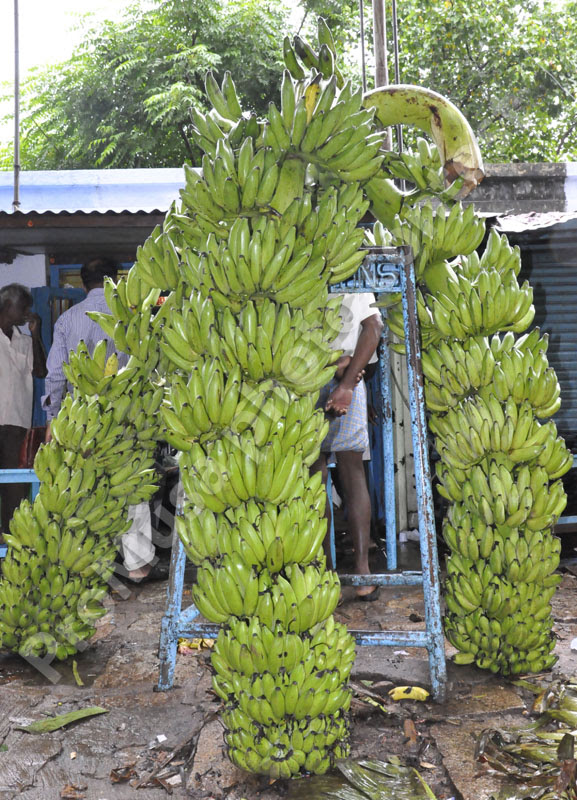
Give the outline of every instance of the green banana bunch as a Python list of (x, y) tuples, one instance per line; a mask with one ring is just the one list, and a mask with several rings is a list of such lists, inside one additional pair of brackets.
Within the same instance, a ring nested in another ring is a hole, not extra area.
[(464, 190), (464, 179), (459, 177), (446, 187), (446, 176), (441, 161), (438, 149), (422, 138), (417, 138), (415, 151), (406, 150), (401, 153), (390, 151), (385, 153), (383, 165), (387, 173), (399, 180), (403, 180), (415, 186), (408, 194), (408, 202), (413, 202), (420, 198), (433, 195), (443, 203), (458, 198)]
[[(222, 719), (230, 758), (242, 768), (276, 778), (326, 770), (348, 751), (349, 676), (355, 651), (352, 637), (333, 618), (340, 585), (322, 557), (324, 493), (319, 479), (308, 474), (327, 429), (315, 406), (317, 390), (332, 374), (335, 354), (329, 346), (338, 328), (338, 304), (328, 300), (328, 286), (353, 276), (364, 258), (365, 233), (357, 228), (368, 207), (389, 230), (376, 226), (375, 241), (413, 245), (418, 261), (418, 310), (426, 362), (426, 393), (441, 462), (438, 481), (452, 503), (443, 531), (453, 552), (449, 560), (447, 635), (459, 650), (459, 659), (506, 672), (547, 667), (553, 658), (549, 601), (557, 583), (558, 546), (549, 531), (564, 502), (559, 479), (571, 459), (552, 422), (542, 422), (559, 398), (538, 337), (519, 337), (533, 319), (531, 288), (517, 285), (519, 257), (502, 236), (491, 235), (482, 258), (474, 254), (485, 230), (473, 213), (453, 201), (480, 180), (483, 166), (468, 124), (447, 100), (415, 86), (378, 89), (364, 97), (341, 77), (329, 28), (320, 20), (318, 52), (298, 37), (285, 41), (281, 103), (259, 120), (243, 111), (230, 75), (205, 80), (210, 112), (192, 111), (193, 137), (204, 155), (198, 167), (187, 167), (180, 200), (139, 251), (127, 280), (106, 286), (111, 315), (93, 315), (118, 350), (131, 356), (126, 367), (81, 352), (72, 359), (68, 376), (76, 389), (54, 424), (54, 441), (39, 451), (40, 495), (16, 514), (0, 590), (2, 642), (20, 652), (65, 657), (92, 631), (117, 536), (126, 528), (124, 507), (151, 492), (151, 453), (155, 437), (162, 437), (178, 447), (186, 503), (176, 528), (199, 574), (192, 595), (203, 616), (222, 625), (213, 655), (213, 686), (223, 703)], [(439, 152), (419, 144), (419, 159), (385, 157), (379, 127), (405, 121), (431, 133)], [(418, 191), (403, 193), (394, 186), (395, 169), (411, 173)], [(402, 339), (402, 317), (394, 303), (387, 313), (390, 327)], [(150, 311), (161, 291), (168, 295), (157, 314)], [(427, 196), (440, 198), (443, 206), (434, 209)], [(498, 373), (500, 397), (490, 391)], [(440, 168), (448, 185), (441, 193)]]
[(547, 341), (544, 336), (542, 340), (543, 349), (535, 353), (530, 350), (524, 350), (517, 345), (510, 350), (502, 354), (500, 362), (494, 371), (493, 379), (494, 383), (493, 390), (498, 399), (502, 402), (506, 400), (510, 395), (517, 404), (527, 400), (530, 404), (536, 417), (546, 418), (551, 417), (561, 406), (560, 389), (555, 372), (549, 365), (546, 356)]
[[(519, 286), (520, 254), (504, 237), (491, 230), (481, 256), (477, 251), (485, 232), (471, 205), (466, 208), (426, 184), (421, 166), (432, 161), (421, 144), (419, 155), (389, 156), (385, 163), (391, 175), (413, 181), (416, 190), (403, 196), (395, 214), (368, 188), (373, 210), (387, 222), (393, 243), (412, 246), (418, 285), (417, 306), (422, 338), (422, 366), (430, 428), (440, 460), (436, 464), (438, 493), (449, 503), (442, 533), (448, 546), (445, 625), (448, 638), (459, 651), (454, 661), (508, 674), (545, 670), (555, 662), (550, 601), (559, 579), (554, 573), (559, 561), (560, 542), (551, 533), (567, 502), (561, 479), (574, 460), (550, 419), (561, 403), (558, 380), (546, 357), (548, 340), (537, 329), (524, 333), (533, 320), (532, 290), (527, 282)], [(404, 329), (398, 298), (393, 298), (387, 310), (387, 323), (403, 347)], [(441, 205), (421, 200), (428, 192), (441, 200)], [(382, 123), (388, 116), (382, 109), (378, 116)]]
[(345, 715), (350, 703), (350, 690), (342, 687), (354, 660), (354, 646), (344, 626), (335, 623), (331, 616), (325, 624), (312, 626), (309, 638), (303, 638), (294, 632), (286, 632), (282, 624), (270, 629), (254, 616), (248, 622), (234, 621), (228, 630), (221, 630), (212, 655), (214, 671), (213, 686), (218, 695), (226, 702), (237, 696), (241, 699), (239, 705), (226, 708), (222, 718), (228, 729), (225, 736), (231, 759), (241, 768), (278, 777), (289, 777), (302, 769), (309, 771), (323, 771), (348, 748), (348, 729)]
[[(330, 31), (320, 21), (318, 54), (299, 38), (284, 44), (287, 67), (282, 80), (280, 106), (271, 103), (266, 117), (257, 122), (244, 116), (229, 75), (220, 85), (212, 74), (206, 77), (206, 91), (213, 108), (206, 114), (193, 111), (194, 141), (204, 152), (200, 168), (186, 167), (186, 185), (163, 225), (139, 251), (132, 279), (110, 320), (103, 320), (118, 347), (122, 341), (136, 369), (144, 368), (143, 354), (156, 343), (155, 381), (162, 437), (179, 449), (185, 505), (176, 529), (198, 570), (192, 598), (204, 617), (222, 626), (213, 657), (214, 689), (221, 698), (229, 757), (243, 768), (277, 777), (324, 771), (348, 750), (347, 712), (351, 695), (347, 683), (354, 656), (353, 639), (332, 617), (340, 593), (337, 575), (327, 570), (321, 547), (326, 532), (324, 489), (319, 475), (308, 473), (328, 429), (323, 414), (315, 409), (317, 392), (333, 375), (338, 354), (329, 347), (340, 328), (340, 298), (329, 298), (328, 286), (353, 276), (364, 258), (364, 231), (358, 227), (369, 206), (362, 185), (380, 170), (382, 134), (374, 128), (374, 111), (362, 108), (362, 95), (339, 75)], [(159, 312), (150, 320), (141, 306), (150, 286), (169, 292)]]
[(456, 255), (473, 253), (484, 238), (485, 226), (483, 220), (475, 215), (473, 205), (464, 209), (460, 203), (454, 203), (447, 215), (445, 205), (439, 205), (434, 209), (431, 201), (427, 200), (420, 206), (404, 205), (402, 211), (395, 218), (389, 228), (395, 245), (408, 245), (412, 246), (415, 263), (415, 271), (418, 279), (423, 277), (428, 286), (427, 276), (422, 276), (426, 266), (434, 265)]
[(199, 563), (207, 559), (215, 561), (228, 553), (233, 553), (249, 567), (267, 568), (271, 572), (280, 564), (306, 564), (317, 559), (326, 530), (325, 520), (318, 517), (318, 512), (323, 509), (324, 495), (322, 489), (308, 486), (304, 489), (303, 498), (278, 507), (271, 503), (258, 504), (252, 500), (234, 509), (230, 508), (220, 517), (207, 508), (201, 509), (188, 503), (185, 515), (177, 519), (177, 528), (186, 550), (192, 560)]
[[(473, 392), (478, 391), (483, 387), (490, 386), (494, 379), (495, 357), (489, 343), (488, 337), (472, 337), (462, 343), (455, 341), (450, 346), (447, 340), (442, 340), (437, 347), (430, 347), (422, 354), (422, 365), (423, 373), (427, 380), (426, 392), (430, 407), (434, 410), (445, 411), (454, 406)], [(444, 397), (451, 398), (448, 403), (442, 401)]]
[(90, 356), (83, 342), (70, 357), (68, 375), (75, 388), (64, 400), (59, 414), (51, 423), (52, 440), (40, 447), (35, 459), (35, 470), (41, 482), (39, 492), (33, 502), (25, 500), (15, 512), (6, 538), (9, 553), (3, 563), (0, 587), (0, 642), (26, 658), (52, 656), (62, 660), (73, 654), (95, 631), (94, 623), (107, 611), (102, 603), (112, 574), (119, 538), (132, 524), (127, 518), (127, 506), (149, 499), (156, 488), (154, 481), (154, 451), (158, 430), (154, 420), (163, 399), (163, 389), (152, 386), (148, 373), (131, 360), (120, 371), (107, 354), (107, 343), (103, 339)]

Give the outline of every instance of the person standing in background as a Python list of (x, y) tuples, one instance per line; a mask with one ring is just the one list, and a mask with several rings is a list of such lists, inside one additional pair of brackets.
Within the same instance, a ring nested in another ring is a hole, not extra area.
[[(33, 377), (44, 378), (46, 374), (46, 357), (41, 338), (41, 321), (38, 315), (31, 312), (33, 301), (32, 293), (23, 285), (13, 283), (0, 288), (0, 469), (18, 468), (20, 450), (26, 434), (32, 423), (33, 391)], [(9, 523), (14, 511), (29, 491), (29, 484), (0, 484), (1, 521), (0, 542), (4, 533), (9, 533)], [(30, 336), (21, 333), (18, 328), (28, 322)]]
[[(330, 421), (329, 431), (321, 446), (321, 454), (311, 468), (311, 472), (321, 471), (325, 484), (327, 479), (327, 458), (334, 452), (346, 505), (348, 522), (354, 548), (355, 574), (370, 574), (368, 555), (370, 542), (371, 506), (362, 455), (369, 447), (366, 388), (363, 378), (365, 367), (378, 359), (376, 353), (383, 327), (380, 312), (371, 305), (376, 301), (371, 293), (343, 294), (341, 310), (341, 329), (330, 346), (335, 350), (342, 350), (343, 354), (338, 361), (335, 376), (320, 392), (318, 407), (323, 408)], [(379, 586), (364, 586), (356, 588), (357, 599), (364, 601), (375, 601), (379, 594)], [(330, 562), (330, 549), (325, 541), (325, 552)], [(330, 512), (328, 501), (326, 512), (328, 519)]]
[[(57, 320), (54, 327), (53, 342), (47, 361), (48, 372), (42, 404), (46, 412), (48, 423), (58, 414), (64, 397), (72, 388), (67, 382), (62, 363), (68, 363), (69, 353), (77, 349), (80, 339), (84, 341), (89, 352), (93, 352), (97, 343), (106, 337), (101, 327), (87, 316), (87, 312), (94, 311), (110, 314), (104, 293), (104, 281), (107, 276), (116, 281), (119, 266), (113, 260), (106, 258), (94, 258), (81, 267), (81, 278), (87, 293), (86, 299), (64, 312)], [(150, 510), (148, 502), (128, 507), (128, 518), (132, 520), (132, 526), (121, 538), (121, 547), (124, 559), (125, 576), (134, 582), (165, 578), (168, 574), (159, 567), (153, 567), (156, 556), (152, 538), (152, 528)], [(107, 357), (117, 351), (113, 341), (108, 340)], [(118, 353), (119, 368), (128, 362), (126, 354)], [(47, 441), (51, 437), (48, 428)]]
[[(90, 353), (94, 351), (96, 344), (105, 337), (101, 327), (87, 316), (87, 312), (94, 311), (110, 314), (104, 294), (104, 278), (109, 277), (116, 281), (118, 266), (113, 260), (106, 258), (98, 258), (90, 261), (82, 266), (80, 274), (87, 296), (82, 302), (78, 303), (60, 315), (54, 325), (52, 345), (47, 360), (48, 374), (45, 383), (45, 394), (42, 399), (42, 407), (46, 411), (48, 422), (57, 415), (65, 395), (73, 389), (68, 383), (63, 369), (63, 363), (68, 363), (70, 351), (76, 351), (80, 340), (84, 341)], [(107, 349), (107, 358), (116, 351), (113, 340), (108, 340)], [(119, 366), (124, 366), (128, 360), (126, 355), (119, 354)]]

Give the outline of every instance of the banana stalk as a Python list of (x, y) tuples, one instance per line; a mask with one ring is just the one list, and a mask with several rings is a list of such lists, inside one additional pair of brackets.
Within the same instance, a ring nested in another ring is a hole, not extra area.
[(415, 126), (430, 135), (437, 149), (444, 168), (447, 183), (453, 183), (458, 177), (464, 180), (464, 190), (467, 194), (478, 185), (484, 176), (483, 162), (476, 138), (467, 120), (456, 106), (443, 96), (429, 89), (417, 86), (401, 84), (377, 88), (365, 94), (363, 101), (364, 107), (375, 108), (376, 118), (383, 127), (400, 124)]

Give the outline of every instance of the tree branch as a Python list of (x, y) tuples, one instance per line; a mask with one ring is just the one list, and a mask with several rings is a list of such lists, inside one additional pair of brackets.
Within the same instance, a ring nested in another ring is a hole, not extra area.
[(187, 151), (192, 162), (194, 156), (194, 152), (191, 145), (190, 141), (186, 134), (183, 123), (178, 123), (178, 130)]

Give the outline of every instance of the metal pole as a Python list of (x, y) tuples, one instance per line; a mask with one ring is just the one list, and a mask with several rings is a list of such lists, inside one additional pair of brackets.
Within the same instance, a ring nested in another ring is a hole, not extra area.
[[(387, 55), (386, 25), (385, 0), (373, 0), (373, 21), (375, 68), (375, 88), (388, 85), (389, 81)], [(386, 128), (383, 145), (385, 149), (392, 150), (392, 141), (391, 128)]]
[(387, 52), (386, 29), (385, 0), (374, 0), (373, 6), (374, 44), (375, 66), (375, 87), (386, 86), (389, 82)]
[(379, 355), (379, 366), (381, 413), (380, 419), (381, 427), (381, 443), (383, 458), (385, 525), (387, 568), (394, 571), (397, 567), (397, 535), (395, 481), (395, 471), (394, 420), (392, 398), (391, 371), (391, 353), (389, 343), (389, 332), (386, 319), (386, 312), (383, 308), (381, 312), (384, 324), (384, 332), (382, 336), (382, 345)]
[(399, 50), (398, 43), (398, 27), (397, 4), (396, 0), (392, 0), (392, 29), (393, 37), (394, 59), (395, 83), (399, 84), (400, 82)]
[(14, 0), (14, 183), (13, 210), (18, 210), (20, 206), (20, 85), (19, 62), (19, 15), (18, 0)]
[(364, 4), (363, 0), (359, 0), (360, 27), (361, 41), (361, 74), (363, 93), (366, 93), (367, 89), (366, 72), (365, 42), (364, 13)]
[(423, 585), (425, 600), (426, 629), (429, 642), (428, 651), (433, 693), (437, 701), (444, 702), (446, 695), (446, 667), (441, 607), (439, 567), (437, 551), (435, 522), (428, 454), (428, 433), (425, 415), (424, 384), (421, 361), (414, 266), (412, 254), (408, 255), (405, 247), (405, 263), (401, 271), (403, 313), (409, 382), (414, 455)]
[[(393, 37), (394, 59), (395, 83), (399, 84), (401, 83), (400, 76), (399, 53), (398, 30), (397, 0), (392, 0), (392, 29)], [(397, 149), (399, 153), (403, 152), (402, 125), (397, 125), (396, 127)]]

